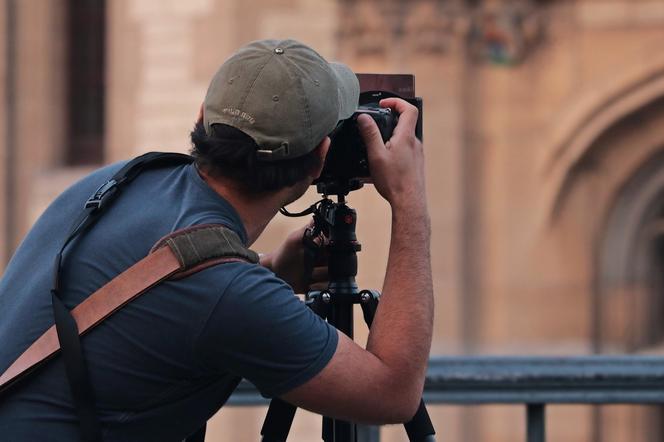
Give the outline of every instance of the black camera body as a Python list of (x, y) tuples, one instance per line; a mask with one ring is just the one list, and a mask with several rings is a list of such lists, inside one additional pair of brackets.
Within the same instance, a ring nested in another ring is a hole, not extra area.
[(391, 138), (399, 119), (397, 115), (387, 108), (381, 108), (378, 103), (385, 98), (395, 97), (402, 98), (418, 108), (419, 114), (416, 129), (416, 135), (421, 141), (422, 137), (422, 99), (418, 97), (402, 97), (389, 90), (379, 91), (372, 90), (361, 92), (357, 111), (349, 118), (340, 122), (334, 131), (330, 134), (331, 144), (321, 175), (313, 182), (317, 187), (318, 192), (325, 195), (339, 194), (344, 195), (363, 186), (363, 183), (371, 183), (370, 168), (366, 147), (360, 134), (357, 122), (358, 115), (367, 114), (376, 122), (385, 143)]
[(366, 147), (360, 135), (357, 120), (360, 115), (365, 114), (370, 116), (376, 123), (381, 133), (384, 142), (389, 140), (398, 122), (398, 116), (393, 114), (390, 109), (367, 106), (360, 106), (356, 112), (348, 119), (342, 121), (331, 135), (331, 145), (320, 180), (325, 181), (340, 179), (366, 178), (370, 176)]

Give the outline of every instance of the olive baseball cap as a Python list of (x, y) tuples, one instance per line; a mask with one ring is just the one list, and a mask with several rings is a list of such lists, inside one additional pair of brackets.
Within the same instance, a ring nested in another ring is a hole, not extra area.
[(203, 112), (206, 134), (211, 135), (211, 126), (215, 124), (226, 124), (240, 130), (252, 138), (258, 146), (257, 158), (262, 161), (276, 161), (299, 157), (311, 151), (335, 128), (339, 121), (350, 117), (358, 107), (359, 93), (359, 81), (350, 68), (340, 63), (330, 63), (309, 47), (295, 40), (262, 40), (247, 44), (226, 60), (213, 77), (205, 98)]

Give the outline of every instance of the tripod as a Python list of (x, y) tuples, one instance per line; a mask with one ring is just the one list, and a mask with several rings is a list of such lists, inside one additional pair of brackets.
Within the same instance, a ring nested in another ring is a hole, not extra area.
[[(361, 306), (366, 324), (370, 327), (378, 305), (380, 293), (373, 290), (359, 290), (355, 278), (357, 274), (357, 253), (361, 248), (356, 236), (356, 211), (345, 204), (345, 192), (338, 192), (338, 202), (334, 202), (326, 197), (307, 211), (296, 214), (285, 213), (291, 216), (300, 216), (310, 213), (314, 213), (314, 226), (305, 237), (305, 243), (314, 244), (313, 239), (322, 233), (330, 240), (325, 247), (328, 253), (329, 284), (327, 290), (319, 291), (311, 291), (307, 294), (306, 302), (313, 311), (352, 339), (353, 335), (353, 308), (357, 303)], [(261, 432), (263, 442), (285, 442), (287, 438), (297, 408), (275, 397), (271, 402)], [(353, 423), (323, 416), (322, 437), (323, 442), (357, 442), (357, 426)], [(414, 419), (404, 425), (410, 442), (434, 442), (435, 432), (422, 399)]]

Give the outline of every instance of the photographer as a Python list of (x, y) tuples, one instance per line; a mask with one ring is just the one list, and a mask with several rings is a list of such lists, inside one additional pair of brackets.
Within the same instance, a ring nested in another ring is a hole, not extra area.
[[(429, 247), (430, 226), (426, 205), (423, 148), (415, 133), (417, 109), (401, 99), (384, 99), (381, 106), (390, 108), (401, 117), (391, 139), (386, 144), (370, 116), (357, 119), (367, 149), (374, 186), (392, 207), (392, 236), (383, 293), (365, 350), (317, 316), (292, 294), (305, 290), (301, 230), (293, 233), (277, 251), (261, 257), (260, 265), (234, 261), (212, 266), (180, 279), (163, 282), (114, 313), (81, 339), (102, 440), (182, 440), (196, 431), (223, 405), (241, 378), (249, 379), (265, 397), (277, 397), (320, 414), (368, 423), (407, 422), (415, 413), (421, 396), (432, 333), (433, 303)], [(339, 121), (351, 117), (358, 100), (358, 82), (346, 66), (327, 62), (311, 49), (297, 42), (265, 40), (245, 46), (225, 62), (213, 78), (192, 135), (194, 164), (147, 170), (141, 173), (90, 230), (64, 251), (59, 293), (67, 308), (71, 309), (145, 256), (160, 238), (181, 228), (219, 223), (233, 231), (248, 248), (259, 236), (280, 208), (299, 198), (321, 171), (331, 141), (327, 136)], [(0, 370), (4, 370), (54, 322), (51, 300), (52, 261), (85, 200), (124, 165), (115, 164), (96, 171), (60, 195), (36, 223), (8, 265), (0, 286)], [(80, 438), (80, 412), (73, 400), (62, 357), (57, 356), (0, 398), (0, 433), (4, 439), (15, 441), (47, 440), (68, 441)], [(326, 275), (318, 268), (313, 277), (323, 281)]]

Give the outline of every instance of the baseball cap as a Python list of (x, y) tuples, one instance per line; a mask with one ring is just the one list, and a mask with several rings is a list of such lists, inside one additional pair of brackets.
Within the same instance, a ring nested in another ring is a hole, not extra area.
[(350, 117), (358, 107), (359, 93), (359, 81), (349, 67), (340, 63), (328, 62), (311, 48), (297, 41), (289, 39), (255, 41), (241, 48), (223, 63), (212, 79), (205, 98), (203, 113), (206, 133), (210, 136), (212, 124), (225, 124), (240, 130), (252, 138), (258, 146), (257, 158), (262, 161), (276, 161), (299, 157), (311, 151), (335, 128), (339, 121)]

